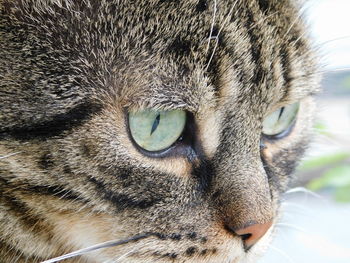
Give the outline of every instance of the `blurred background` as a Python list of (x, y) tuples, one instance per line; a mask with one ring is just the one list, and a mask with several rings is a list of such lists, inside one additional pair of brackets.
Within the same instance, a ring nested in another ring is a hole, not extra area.
[(315, 137), (307, 154), (300, 166), (296, 175), (297, 179), (294, 185), (295, 188), (285, 194), (283, 205), (284, 214), (277, 226), (276, 236), (272, 245), (265, 257), (261, 259), (258, 263), (273, 263), (277, 262), (296, 263), (350, 263), (350, 0), (308, 0), (301, 11), (304, 18), (310, 26), (313, 42), (320, 55), (323, 75), (322, 87), (323, 91), (317, 96), (317, 114), (315, 126)]

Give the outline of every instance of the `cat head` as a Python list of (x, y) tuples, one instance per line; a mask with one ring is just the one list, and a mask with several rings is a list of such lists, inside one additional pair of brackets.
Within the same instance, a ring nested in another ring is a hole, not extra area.
[(121, 262), (242, 262), (253, 259), (267, 244), (278, 216), (279, 201), (308, 142), (313, 108), (312, 96), (318, 87), (314, 59), (296, 9), (289, 1), (78, 1), (19, 0), (1, 1), (0, 34), (1, 79), (0, 150), (4, 157), (0, 160), (2, 203), (7, 212), (0, 212), (12, 222), (1, 229), (6, 245), (26, 256), (42, 260), (109, 240), (133, 240), (124, 244), (84, 255), (86, 262), (116, 261)]

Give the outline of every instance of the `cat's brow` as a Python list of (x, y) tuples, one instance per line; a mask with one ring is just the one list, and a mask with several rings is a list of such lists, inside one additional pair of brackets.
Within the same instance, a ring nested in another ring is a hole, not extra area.
[(300, 89), (293, 89), (291, 88), (287, 90), (287, 91), (284, 95), (280, 101), (280, 103), (294, 103), (300, 101), (305, 98), (310, 97), (316, 96), (320, 91), (319, 89), (306, 90)]
[(186, 110), (191, 112), (196, 110), (197, 106), (185, 102), (185, 100), (171, 100), (169, 99), (166, 101), (154, 99), (150, 100), (144, 99), (146, 100), (140, 101), (134, 101), (130, 103), (127, 103), (124, 107), (128, 109), (129, 110), (136, 111), (148, 109), (163, 111), (164, 110)]

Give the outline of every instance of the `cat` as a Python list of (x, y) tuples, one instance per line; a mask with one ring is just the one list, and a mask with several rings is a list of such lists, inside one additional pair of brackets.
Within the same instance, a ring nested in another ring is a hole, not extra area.
[(274, 233), (274, 226), (279, 217), (280, 196), (288, 189), (295, 168), (308, 144), (310, 138), (314, 107), (313, 96), (318, 90), (317, 58), (309, 41), (295, 1), (285, 0), (138, 0), (0, 0), (0, 193), (0, 263), (41, 262), (98, 244), (102, 246), (64, 261), (92, 263), (109, 262), (228, 262), (233, 263), (256, 262), (266, 249)]

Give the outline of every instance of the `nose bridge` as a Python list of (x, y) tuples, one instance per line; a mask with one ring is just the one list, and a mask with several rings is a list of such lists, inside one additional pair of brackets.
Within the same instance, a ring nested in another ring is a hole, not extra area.
[(260, 122), (256, 119), (245, 119), (248, 114), (244, 108), (237, 113), (227, 111), (225, 120), (222, 124), (222, 132), (220, 136), (220, 142), (213, 160), (215, 175), (212, 180), (212, 200), (218, 209), (219, 215), (225, 226), (233, 230), (244, 229), (251, 225), (264, 224), (271, 221), (274, 214), (272, 205), (271, 194), (268, 179), (262, 163), (260, 149), (260, 135), (259, 128)]
[(222, 161), (214, 182), (213, 186), (215, 193), (213, 196), (219, 204), (220, 210), (220, 214), (225, 224), (232, 229), (239, 229), (244, 228), (252, 224), (263, 224), (270, 221), (273, 216), (272, 202), (268, 180), (266, 174), (260, 161), (260, 156), (255, 156), (251, 153), (244, 156), (242, 155), (238, 158), (234, 158), (227, 156), (228, 159)]

